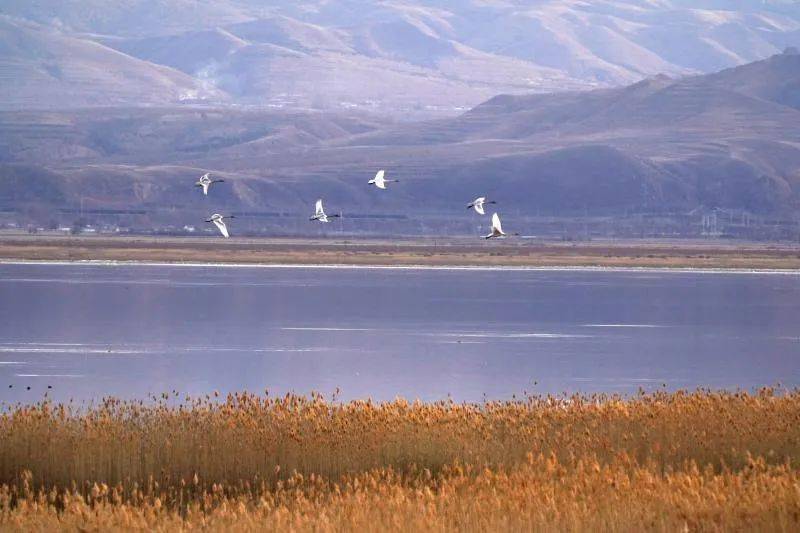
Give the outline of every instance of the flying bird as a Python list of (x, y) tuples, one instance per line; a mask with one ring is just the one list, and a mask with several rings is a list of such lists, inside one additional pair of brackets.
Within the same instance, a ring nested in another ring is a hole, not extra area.
[(225, 182), (223, 179), (212, 179), (209, 172), (201, 176), (194, 186), (198, 187), (202, 187), (204, 195), (208, 195), (208, 190), (213, 183)]
[(367, 183), (374, 184), (377, 188), (382, 189), (386, 189), (386, 183), (393, 182), (397, 182), (400, 180), (394, 179), (385, 179), (385, 170), (379, 170), (376, 174), (374, 178)]
[(492, 200), (487, 202), (485, 197), (477, 197), (474, 201), (467, 205), (467, 209), (473, 208), (478, 214), (483, 215), (485, 214), (484, 207), (485, 204), (496, 204), (497, 202)]
[(322, 199), (318, 199), (316, 203), (315, 210), (315, 215), (308, 220), (317, 221), (325, 223), (329, 222), (329, 218), (335, 218), (341, 216), (338, 214), (334, 214), (329, 216), (325, 214), (322, 203)]
[(506, 234), (503, 232), (500, 220), (498, 215), (495, 211), (492, 216), (492, 220), (491, 233), (485, 236), (484, 238), (487, 239), (495, 237), (504, 237)]
[(232, 215), (228, 216), (223, 216), (219, 214), (213, 214), (210, 219), (207, 219), (206, 222), (211, 222), (215, 224), (220, 231), (224, 237), (228, 238), (229, 235), (224, 219), (232, 219), (236, 217)]

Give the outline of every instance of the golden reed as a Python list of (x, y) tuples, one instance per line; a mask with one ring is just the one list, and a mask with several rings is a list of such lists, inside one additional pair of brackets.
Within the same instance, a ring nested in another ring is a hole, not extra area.
[(527, 397), (520, 400), (474, 404), (352, 401), (345, 404), (319, 395), (272, 397), (241, 393), (220, 401), (214, 398), (179, 399), (173, 394), (134, 403), (111, 399), (89, 408), (46, 402), (31, 406), (6, 406), (0, 416), (0, 530), (97, 530), (132, 529), (173, 531), (177, 529), (338, 531), (345, 530), (485, 531), (490, 530), (736, 530), (747, 529), (797, 531), (800, 525), (800, 393), (765, 389), (755, 394), (704, 391), (642, 394), (628, 400), (613, 396)]

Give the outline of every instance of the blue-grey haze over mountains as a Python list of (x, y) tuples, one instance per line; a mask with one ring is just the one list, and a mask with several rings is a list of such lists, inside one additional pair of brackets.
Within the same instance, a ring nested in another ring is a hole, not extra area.
[[(202, 198), (185, 197), (184, 185), (202, 171), (212, 171), (229, 179), (218, 199), (224, 209), (257, 214), (303, 212), (319, 194), (334, 211), (409, 213), (409, 204), (422, 221), (448, 209), (454, 195), (468, 199), (484, 192), (499, 197), (510, 214), (623, 217), (634, 213), (687, 213), (712, 209), (794, 223), (800, 202), (800, 57), (790, 48), (800, 46), (800, 3), (780, 0), (424, 1), (377, 2), (354, 0), (280, 2), (163, 0), (112, 2), (96, 0), (7, 0), (0, 4), (0, 207), (6, 215), (41, 223), (57, 206), (61, 224), (76, 210), (137, 210), (139, 220), (115, 220), (123, 224), (176, 223), (203, 207)], [(362, 187), (378, 167), (388, 166), (408, 185), (377, 199)], [(287, 225), (266, 217), (265, 227)], [(426, 223), (402, 231), (425, 231)]]
[(3, 84), (2, 107), (162, 103), (193, 99), (258, 104), (367, 108), (388, 112), (406, 109), (450, 111), (476, 104), (499, 93), (518, 93), (619, 86), (656, 74), (680, 75), (710, 72), (768, 57), (800, 42), (800, 5), (791, 1), (681, 0), (408, 1), (378, 2), (369, 0), (259, 1), (138, 0), (127, 2), (88, 0), (6, 0), (2, 6), (2, 61), (7, 78)]

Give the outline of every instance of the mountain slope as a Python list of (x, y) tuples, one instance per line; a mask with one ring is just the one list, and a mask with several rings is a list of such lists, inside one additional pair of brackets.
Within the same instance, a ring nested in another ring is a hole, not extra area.
[[(631, 214), (680, 217), (714, 207), (771, 220), (783, 220), (793, 229), (800, 206), (800, 112), (784, 94), (800, 74), (797, 56), (791, 52), (715, 74), (680, 78), (656, 77), (621, 88), (545, 95), (499, 96), (458, 117), (413, 123), (389, 123), (363, 116), (242, 109), (116, 109), (99, 116), (94, 112), (0, 113), (0, 162), (11, 168), (17, 187), (25, 175), (48, 188), (48, 198), (64, 198), (58, 205), (76, 205), (81, 197), (90, 208), (141, 208), (157, 220), (179, 220), (183, 209), (202, 209), (201, 199), (190, 195), (190, 184), (202, 170), (225, 176), (226, 186), (214, 206), (251, 215), (255, 227), (267, 218), (271, 228), (298, 227), (310, 202), (321, 196), (353, 215), (406, 217), (402, 231), (430, 231), (443, 222), (453, 231), (471, 231), (474, 220), (464, 218), (463, 202), (484, 194), (497, 200), (505, 215), (521, 223), (531, 215), (623, 218)], [(402, 180), (384, 193), (365, 184), (379, 167)], [(28, 201), (36, 195), (20, 195)]]
[[(546, 92), (620, 86), (662, 73), (672, 77), (716, 71), (769, 57), (789, 46), (800, 46), (800, 4), (789, 0), (740, 1), (734, 0), (553, 0), (488, 2), (476, 0), (317, 0), (261, 2), (253, 0), (129, 0), (122, 2), (63, 0), (6, 0), (0, 12), (84, 41), (92, 40), (149, 63), (169, 66), (197, 79), (199, 88), (219, 89), (245, 104), (327, 109), (358, 108), (403, 116), (454, 115), (499, 93)], [(42, 81), (34, 76), (31, 86)], [(17, 75), (33, 76), (28, 70)], [(159, 92), (157, 83), (149, 92)]]
[(73, 107), (99, 105), (103, 106), (134, 102), (138, 104), (169, 103), (207, 98), (221, 99), (224, 93), (216, 89), (200, 89), (192, 78), (180, 72), (131, 57), (92, 41), (70, 37), (54, 30), (0, 16), (0, 106), (7, 108)]

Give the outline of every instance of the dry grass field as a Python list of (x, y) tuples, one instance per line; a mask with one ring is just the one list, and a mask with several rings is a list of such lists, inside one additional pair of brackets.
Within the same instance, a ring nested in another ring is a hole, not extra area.
[(629, 400), (615, 397), (526, 397), (513, 401), (478, 404), (340, 401), (320, 397), (236, 395), (225, 398), (179, 398), (175, 393), (137, 403), (109, 399), (91, 408), (51, 404), (5, 406), (0, 422), (0, 530), (99, 530), (130, 529), (173, 531), (182, 529), (335, 531), (349, 530), (468, 531), (505, 530), (640, 531), (798, 530), (800, 522), (800, 392), (777, 392), (767, 389), (755, 394), (704, 391), (642, 394)]

